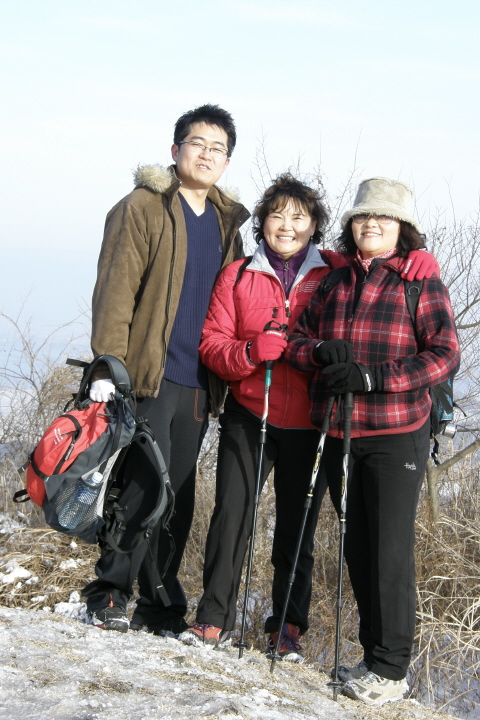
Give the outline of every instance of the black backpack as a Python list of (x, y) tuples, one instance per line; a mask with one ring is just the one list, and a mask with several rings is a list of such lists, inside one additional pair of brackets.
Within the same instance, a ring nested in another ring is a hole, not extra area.
[[(431, 437), (434, 443), (431, 456), (437, 466), (440, 462), (438, 457), (439, 445), (437, 436), (444, 434), (453, 438), (456, 432), (456, 428), (454, 424), (454, 409), (455, 407), (460, 409), (453, 399), (453, 376), (434, 386), (430, 387), (429, 391), (432, 402), (430, 417), (431, 423)], [(416, 326), (416, 313), (420, 296), (423, 286), (423, 280), (416, 280), (410, 281), (404, 280), (405, 297), (407, 306), (412, 321), (418, 345), (421, 345)]]
[[(453, 407), (460, 407), (453, 401), (453, 376), (445, 381), (434, 386), (429, 389), (432, 404), (430, 416), (431, 424), (431, 437), (433, 441), (432, 458), (437, 465), (439, 464), (438, 454), (439, 446), (437, 436), (443, 434), (447, 431), (448, 437), (453, 437), (456, 429), (453, 423), (454, 418)], [(418, 345), (421, 345), (416, 326), (416, 313), (423, 284), (423, 280), (415, 280), (411, 281), (403, 280), (406, 304), (412, 321)], [(347, 267), (342, 267), (333, 270), (327, 275), (321, 286), (321, 295), (324, 300), (333, 288), (350, 273), (351, 269)]]

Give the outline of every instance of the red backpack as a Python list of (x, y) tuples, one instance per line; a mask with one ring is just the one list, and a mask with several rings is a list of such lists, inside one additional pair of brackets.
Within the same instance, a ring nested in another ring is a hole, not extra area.
[[(166, 528), (173, 511), (174, 498), (164, 460), (153, 435), (145, 420), (135, 417), (136, 406), (130, 376), (124, 364), (112, 355), (98, 356), (91, 364), (81, 361), (67, 360), (68, 364), (84, 367), (84, 373), (72, 410), (62, 414), (51, 424), (20, 471), (27, 470), (26, 489), (15, 492), (14, 501), (18, 503), (31, 499), (42, 508), (47, 523), (55, 530), (78, 537), (88, 542), (106, 544), (120, 552), (129, 552), (149, 537), (156, 524), (161, 520)], [(106, 366), (115, 388), (114, 398), (106, 403), (92, 402), (89, 398), (90, 383), (100, 365)], [(150, 470), (137, 486), (137, 479), (132, 479), (128, 467), (144, 462)]]
[(26, 491), (33, 502), (42, 508), (46, 494), (45, 482), (51, 476), (55, 476), (65, 472), (75, 461), (79, 455), (96, 442), (107, 431), (108, 419), (106, 412), (106, 403), (93, 403), (83, 409), (71, 411), (59, 416), (46, 431), (30, 457), (30, 461), (27, 468), (26, 483)]

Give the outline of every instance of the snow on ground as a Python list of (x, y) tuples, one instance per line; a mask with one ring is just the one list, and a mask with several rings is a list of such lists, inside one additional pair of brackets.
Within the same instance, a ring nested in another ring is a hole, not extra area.
[(369, 708), (341, 696), (339, 703), (333, 702), (331, 691), (326, 685), (328, 678), (315, 668), (278, 662), (274, 675), (270, 673), (270, 664), (259, 651), (246, 651), (242, 659), (238, 660), (238, 650), (232, 647), (220, 650), (187, 646), (177, 640), (157, 637), (144, 633), (106, 632), (83, 623), (84, 605), (78, 601), (78, 593), (72, 593), (71, 603), (58, 603), (55, 613), (0, 606), (0, 719), (5, 720), (210, 720), (217, 718), (224, 720), (352, 720), (363, 718), (415, 718), (430, 720), (448, 717), (431, 711), (410, 699), (379, 709)]

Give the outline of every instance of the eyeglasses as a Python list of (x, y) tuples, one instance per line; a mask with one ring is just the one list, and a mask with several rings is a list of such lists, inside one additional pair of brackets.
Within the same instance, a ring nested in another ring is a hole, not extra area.
[(378, 223), (387, 225), (392, 222), (393, 218), (385, 215), (365, 214), (359, 214), (352, 217), (353, 222), (357, 224), (362, 224), (370, 218), (374, 218)]
[(194, 148), (199, 151), (208, 151), (214, 155), (214, 156), (219, 157), (223, 155), (228, 155), (228, 151), (224, 149), (213, 147), (209, 147), (203, 144), (196, 141), (180, 141), (177, 145), (188, 144)]

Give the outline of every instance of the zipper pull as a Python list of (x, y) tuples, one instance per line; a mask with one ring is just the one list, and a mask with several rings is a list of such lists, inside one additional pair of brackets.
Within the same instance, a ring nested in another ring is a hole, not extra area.
[(277, 318), (278, 314), (278, 307), (274, 307), (273, 309), (272, 316), (273, 318)]
[(291, 317), (290, 308), (290, 302), (287, 298), (285, 301), (285, 305), (286, 315), (287, 317)]

